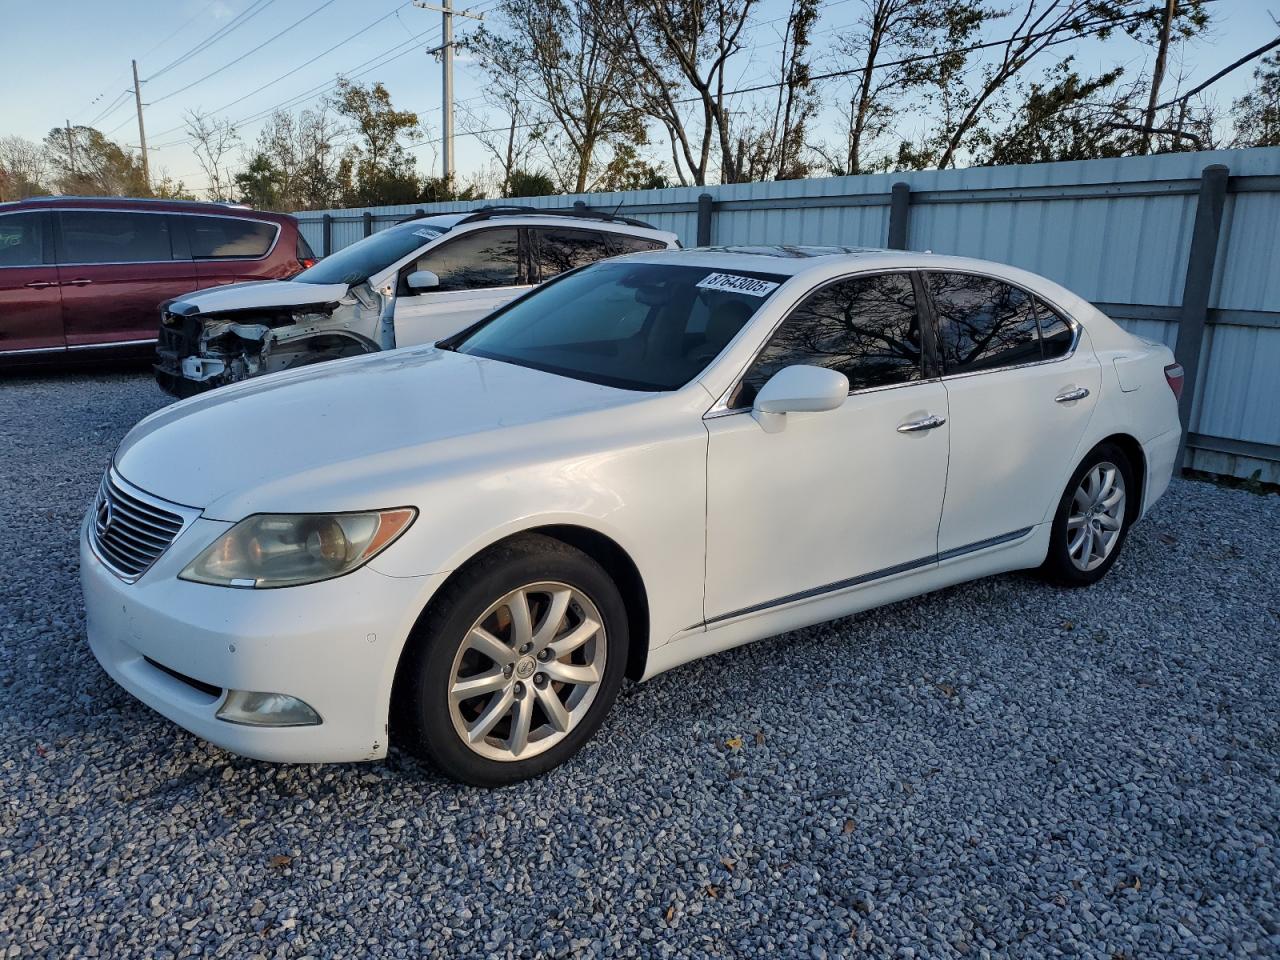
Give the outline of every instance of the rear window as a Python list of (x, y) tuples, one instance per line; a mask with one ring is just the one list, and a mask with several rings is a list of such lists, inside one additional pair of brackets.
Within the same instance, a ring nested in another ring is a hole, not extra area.
[(278, 228), (274, 224), (246, 219), (210, 216), (185, 216), (192, 257), (196, 259), (253, 259), (265, 256), (274, 242)]
[(0, 216), (0, 267), (39, 265), (43, 263), (43, 241), (42, 214), (26, 212)]
[(57, 220), (59, 228), (58, 259), (61, 264), (88, 264), (168, 261), (172, 259), (168, 216), (161, 214), (87, 210), (58, 211)]
[(611, 250), (610, 255), (619, 255), (631, 253), (648, 252), (666, 249), (666, 245), (660, 241), (628, 235), (609, 232), (608, 237)]

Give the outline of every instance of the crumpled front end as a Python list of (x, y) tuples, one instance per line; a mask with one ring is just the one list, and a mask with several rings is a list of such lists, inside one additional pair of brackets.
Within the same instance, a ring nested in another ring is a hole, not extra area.
[(156, 379), (163, 390), (180, 398), (268, 373), (379, 350), (380, 305), (378, 296), (367, 290), (335, 302), (203, 312), (197, 302), (178, 299), (163, 307), (157, 346)]

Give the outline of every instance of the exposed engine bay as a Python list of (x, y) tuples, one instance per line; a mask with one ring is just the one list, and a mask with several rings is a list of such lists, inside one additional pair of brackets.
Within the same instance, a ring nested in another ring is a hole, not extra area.
[(394, 334), (389, 324), (383, 325), (384, 298), (364, 284), (352, 287), (337, 301), (237, 308), (205, 312), (195, 303), (177, 299), (163, 307), (155, 370), (158, 382), (169, 393), (182, 397), (272, 372), (394, 347)]

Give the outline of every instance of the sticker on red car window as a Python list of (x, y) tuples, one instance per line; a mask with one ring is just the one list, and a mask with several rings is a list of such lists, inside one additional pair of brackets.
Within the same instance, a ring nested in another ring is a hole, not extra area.
[(695, 285), (700, 288), (716, 290), (724, 292), (732, 292), (741, 293), (756, 297), (765, 297), (774, 291), (780, 284), (776, 282), (767, 281), (745, 276), (722, 273), (713, 273), (704, 278)]

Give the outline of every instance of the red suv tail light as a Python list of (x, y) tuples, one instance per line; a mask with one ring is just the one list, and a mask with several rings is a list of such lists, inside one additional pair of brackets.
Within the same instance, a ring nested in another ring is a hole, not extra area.
[(1164, 367), (1164, 373), (1169, 386), (1176, 399), (1180, 400), (1182, 395), (1184, 380), (1184, 371), (1182, 366), (1177, 363), (1173, 363)]
[(318, 259), (313, 257), (301, 258), (299, 262), (304, 270), (315, 265), (318, 261)]

